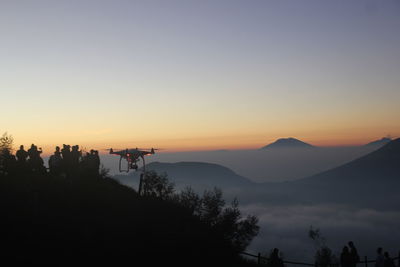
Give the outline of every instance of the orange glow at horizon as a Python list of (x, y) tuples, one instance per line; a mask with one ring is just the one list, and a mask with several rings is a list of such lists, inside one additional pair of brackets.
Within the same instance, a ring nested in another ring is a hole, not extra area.
[[(56, 138), (49, 139), (47, 138), (32, 138), (32, 140), (26, 136), (14, 135), (10, 133), (14, 138), (14, 149), (18, 149), (19, 145), (24, 145), (26, 149), (33, 143), (42, 148), (45, 156), (52, 154), (56, 146), (62, 147), (63, 143), (73, 145), (78, 144), (82, 150), (87, 151), (91, 149), (99, 150), (101, 154), (108, 153), (104, 150), (111, 148), (116, 149), (135, 148), (135, 147), (148, 149), (157, 148), (162, 149), (157, 153), (168, 153), (173, 152), (196, 151), (227, 150), (235, 150), (258, 149), (275, 141), (280, 138), (284, 138), (293, 137), (315, 146), (326, 147), (333, 147), (362, 145), (386, 136), (386, 134), (382, 134), (371, 132), (367, 135), (360, 135), (356, 132), (352, 135), (334, 133), (329, 135), (308, 134), (300, 133), (296, 135), (281, 134), (267, 135), (253, 135), (209, 136), (186, 138), (173, 138), (165, 139), (157, 138), (151, 139), (138, 138), (134, 141), (123, 138), (119, 141), (105, 136), (91, 140), (84, 138), (66, 138), (67, 140), (60, 138), (58, 143)], [(393, 139), (400, 135), (391, 135)]]

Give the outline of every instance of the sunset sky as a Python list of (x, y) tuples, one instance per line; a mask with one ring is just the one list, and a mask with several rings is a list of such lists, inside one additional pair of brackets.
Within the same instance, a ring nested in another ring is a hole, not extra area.
[(160, 147), (171, 151), (217, 149), (236, 149), (260, 147), (280, 137), (295, 137), (315, 145), (328, 146), (362, 144), (387, 135), (400, 137), (400, 0), (323, 1), (317, 0), (251, 0), (197, 0), (124, 1), (120, 0), (50, 0), (46, 1), (0, 0), (0, 81), (1, 99), (0, 134), (6, 131), (14, 136), (16, 145), (34, 143), (50, 151), (55, 144), (71, 143), (99, 149), (109, 147)]

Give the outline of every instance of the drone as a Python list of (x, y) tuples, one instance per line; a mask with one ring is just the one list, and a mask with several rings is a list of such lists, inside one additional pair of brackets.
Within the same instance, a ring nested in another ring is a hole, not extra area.
[[(145, 156), (151, 155), (155, 154), (155, 150), (158, 150), (153, 148), (149, 150), (142, 150), (137, 148), (131, 149), (127, 149), (116, 151), (115, 152), (112, 148), (110, 149), (109, 150), (109, 154), (118, 155), (120, 156), (119, 165), (119, 171), (122, 172), (127, 172), (127, 174), (130, 170), (134, 170), (137, 171), (138, 169), (138, 164), (142, 159), (143, 165), (143, 172), (145, 172)], [(124, 166), (127, 168), (124, 168), (123, 164), (127, 164)], [(126, 163), (122, 162), (126, 161)]]
[[(139, 195), (141, 194), (142, 184), (143, 177), (146, 175), (146, 167), (145, 156), (153, 155), (157, 149), (152, 148), (150, 149), (140, 149), (136, 148), (132, 149), (127, 149), (115, 151), (111, 148), (109, 150), (109, 154), (117, 155), (120, 156), (119, 163), (119, 171), (128, 173), (131, 169), (136, 171), (139, 169), (138, 164), (142, 159), (142, 172), (140, 176), (139, 191)], [(123, 162), (125, 161), (126, 163)]]

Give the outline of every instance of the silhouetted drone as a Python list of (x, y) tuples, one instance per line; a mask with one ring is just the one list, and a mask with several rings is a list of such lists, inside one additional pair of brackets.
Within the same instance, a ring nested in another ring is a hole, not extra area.
[[(127, 149), (123, 150), (115, 151), (111, 148), (110, 147), (109, 152), (109, 153), (114, 155), (118, 155), (120, 156), (119, 165), (119, 171), (122, 172), (127, 172), (127, 174), (130, 170), (134, 170), (136, 171), (139, 169), (138, 164), (141, 158), (143, 164), (142, 168), (142, 172), (140, 175), (139, 189), (138, 190), (139, 195), (141, 195), (143, 178), (145, 177), (146, 173), (146, 167), (145, 156), (151, 155), (155, 154), (155, 150), (159, 150), (152, 148), (147, 150), (145, 149), (137, 149), (139, 148), (132, 149)], [(123, 169), (122, 165), (123, 160), (126, 160), (127, 164), (127, 165), (126, 169)]]
[[(145, 156), (151, 155), (155, 154), (155, 150), (158, 150), (153, 148), (152, 148), (148, 150), (135, 148), (136, 149), (128, 149), (116, 151), (115, 152), (112, 148), (108, 150), (110, 154), (118, 155), (120, 156), (119, 165), (119, 171), (122, 172), (128, 172), (131, 170), (138, 170), (138, 164), (137, 164), (140, 160), (141, 159), (143, 163), (143, 172), (145, 172)], [(126, 168), (123, 168), (123, 160), (125, 160), (127, 165), (126, 164)]]

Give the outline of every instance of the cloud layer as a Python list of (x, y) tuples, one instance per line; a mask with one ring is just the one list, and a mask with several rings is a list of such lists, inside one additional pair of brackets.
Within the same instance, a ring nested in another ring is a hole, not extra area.
[(308, 236), (308, 231), (311, 225), (316, 228), (319, 228), (327, 241), (327, 245), (339, 256), (343, 247), (350, 240), (354, 241), (359, 251), (360, 257), (368, 256), (369, 259), (375, 259), (375, 251), (377, 247), (381, 246), (392, 255), (395, 257), (400, 249), (400, 226), (398, 223), (400, 220), (400, 212), (392, 211), (381, 211), (369, 209), (356, 209), (348, 206), (330, 205), (300, 206), (301, 205), (289, 206), (247, 205), (241, 208), (246, 213), (254, 214), (259, 217), (261, 229), (259, 236), (255, 239), (249, 248), (249, 251), (256, 252), (267, 252), (272, 248), (277, 247), (282, 251), (286, 260), (297, 260), (313, 262), (313, 256), (315, 252), (315, 247), (313, 242)]

